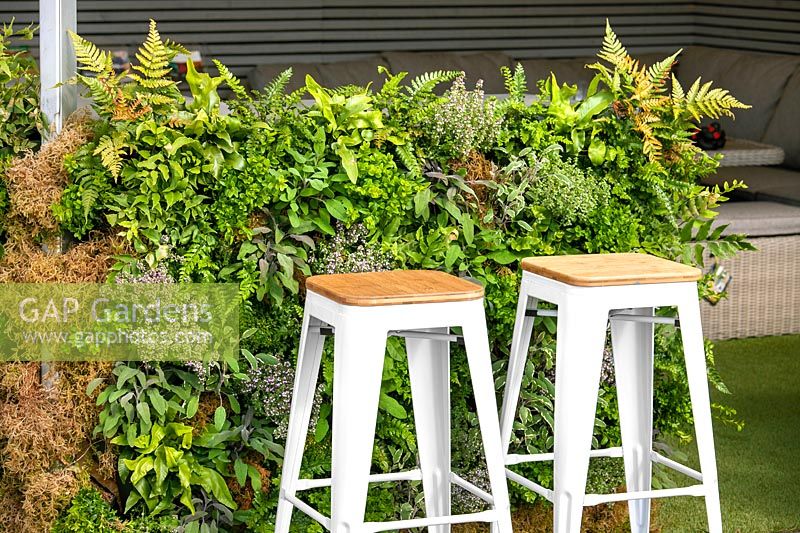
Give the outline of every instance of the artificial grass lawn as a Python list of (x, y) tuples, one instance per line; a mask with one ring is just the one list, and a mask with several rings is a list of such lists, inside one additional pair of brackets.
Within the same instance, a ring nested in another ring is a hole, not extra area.
[[(712, 394), (712, 399), (734, 407), (746, 425), (741, 432), (715, 421), (715, 434), (724, 527), (725, 532), (748, 533), (766, 533), (800, 531), (800, 335), (718, 342), (716, 350), (716, 362), (722, 377), (734, 395)], [(707, 531), (703, 500), (696, 498), (674, 498), (663, 500), (657, 509), (655, 522), (664, 533), (698, 532)], [(696, 457), (692, 444), (692, 456)]]

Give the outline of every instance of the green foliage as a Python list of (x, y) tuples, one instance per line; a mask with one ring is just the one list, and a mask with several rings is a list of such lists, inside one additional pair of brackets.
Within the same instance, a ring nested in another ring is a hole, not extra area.
[[(3, 24), (0, 34), (0, 175), (4, 174), (6, 168), (13, 158), (40, 146), (46, 127), (45, 120), (40, 110), (39, 96), (40, 82), (36, 63), (27, 50), (19, 48), (19, 43), (32, 40), (36, 29), (32, 25), (19, 30), (13, 29), (13, 21), (9, 24)], [(8, 207), (8, 196), (6, 181), (0, 178), (0, 231), (5, 225), (3, 220)]]
[(32, 39), (36, 28), (31, 26), (15, 31), (12, 24), (3, 24), (0, 36), (0, 172), (10, 159), (28, 150), (32, 150), (38, 147), (45, 129), (44, 119), (40, 112), (39, 97), (39, 77), (36, 63), (26, 50), (12, 47), (19, 41), (28, 41)]
[(84, 488), (79, 491), (64, 514), (54, 523), (51, 533), (116, 533), (120, 531), (119, 524), (119, 518), (108, 502), (102, 497), (100, 493), (93, 489)]
[(454, 81), (452, 86), (445, 94), (443, 99), (431, 108), (426, 120), (422, 125), (425, 135), (426, 145), (437, 150), (432, 153), (447, 159), (466, 159), (472, 151), (486, 151), (494, 146), (504, 117), (498, 113), (497, 101), (493, 98), (485, 98), (482, 81), (478, 81), (474, 90), (468, 90), (465, 86), (464, 77), (460, 76)]
[[(120, 363), (114, 370), (115, 382), (105, 387), (98, 397), (97, 404), (103, 406), (96, 431), (120, 450), (119, 476), (132, 489), (125, 504), (125, 513), (141, 504), (153, 515), (173, 512), (176, 499), (191, 513), (195, 514), (195, 498), (211, 499), (233, 510), (238, 506), (233, 500), (225, 478), (236, 478), (242, 487), (249, 481), (255, 491), (261, 488), (261, 475), (255, 467), (244, 462), (245, 455), (250, 451), (260, 454), (263, 460), (277, 460), (283, 449), (272, 441), (272, 429), (253, 417), (252, 410), (243, 410), (234, 392), (237, 387), (232, 382), (246, 378), (238, 372), (238, 363), (232, 362), (233, 375), (218, 365), (205, 366), (201, 363), (194, 364), (195, 372), (170, 365), (137, 367)], [(197, 417), (203, 401), (216, 406), (212, 420), (200, 420), (201, 427), (188, 424)], [(99, 379), (90, 384), (90, 391), (102, 384)]]
[[(406, 84), (406, 74), (378, 70), (385, 78), (382, 87), (323, 88), (310, 76), (301, 90), (286, 95), (290, 69), (260, 91), (249, 91), (219, 62), (217, 77), (188, 68), (187, 82), (194, 99), (189, 103), (166, 76), (164, 62), (179, 47), (161, 40), (153, 24), (133, 74), (115, 75), (108, 65), (110, 55), (74, 36), (83, 71), (76, 81), (87, 87), (99, 116), (96, 140), (66, 160), (70, 183), (54, 211), (62, 226), (80, 239), (96, 228), (112, 227), (132, 243), (134, 258), (121, 258), (115, 270), (125, 274), (162, 264), (177, 281), (239, 282), (242, 305), (242, 359), (209, 366), (120, 365), (101, 396), (100, 433), (119, 447), (121, 478), (131, 487), (127, 508), (159, 515), (179, 514), (184, 530), (246, 526), (259, 531), (274, 517), (275, 491), (262, 494), (260, 464), (278, 472), (296, 349), (302, 315), (303, 279), (313, 273), (378, 270), (386, 268), (437, 269), (475, 278), (484, 285), (497, 386), (503, 385), (519, 280), (518, 259), (534, 255), (639, 251), (699, 265), (705, 253), (724, 258), (750, 246), (739, 236), (725, 236), (712, 226), (718, 204), (740, 184), (708, 189), (697, 184), (719, 164), (686, 144), (697, 113), (716, 117), (740, 106), (726, 95), (701, 84), (685, 93), (668, 79), (675, 55), (648, 68), (635, 62), (609, 29), (594, 79), (584, 98), (552, 76), (539, 82), (541, 97), (530, 102), (523, 67), (502, 70), (509, 99), (485, 99), (480, 87), (467, 91), (458, 72), (430, 72)], [(373, 463), (379, 472), (414, 468), (416, 446), (408, 371), (402, 341), (388, 340)], [(552, 450), (554, 321), (541, 318), (526, 370), (513, 446), (535, 453)], [(680, 348), (673, 331), (657, 328), (656, 425), (659, 431), (683, 436), (691, 420)], [(480, 477), (481, 449), (464, 351), (452, 350), (454, 457), (464, 471)], [(332, 353), (326, 348), (302, 475), (330, 475)], [(369, 519), (418, 516), (422, 508), (416, 484), (400, 488), (380, 485), (371, 493)], [(602, 383), (595, 430), (596, 445), (618, 445), (615, 387), (609, 377)], [(618, 467), (609, 464), (596, 468), (596, 485), (606, 489), (618, 480)], [(253, 510), (237, 510), (235, 484), (255, 492)], [(225, 83), (232, 91), (231, 114), (222, 115), (218, 90)], [(541, 466), (526, 466), (526, 474), (548, 485), (552, 474)], [(329, 492), (311, 490), (308, 501), (327, 512)], [(724, 391), (709, 350), (710, 382)], [(436, 87), (452, 80), (453, 86), (442, 94)], [(314, 99), (309, 106), (300, 101), (306, 92)], [(719, 408), (722, 417), (733, 421), (734, 414)], [(297, 530), (316, 529), (298, 521)]]
[(615, 101), (615, 112), (633, 123), (634, 130), (641, 135), (644, 153), (654, 161), (660, 159), (667, 150), (670, 157), (679, 157), (684, 153), (698, 154), (699, 150), (690, 142), (689, 135), (692, 124), (700, 121), (704, 116), (714, 119), (723, 116), (733, 116), (732, 109), (746, 109), (750, 107), (738, 101), (726, 90), (712, 87), (712, 82), (702, 83), (698, 77), (687, 93), (672, 75), (672, 92), (669, 91), (670, 72), (680, 51), (648, 68), (630, 56), (607, 22), (603, 47), (598, 57), (610, 64), (610, 68), (600, 62), (589, 66), (598, 71), (598, 77), (609, 89)]
[(172, 516), (158, 517), (143, 516), (124, 523), (117, 513), (103, 496), (96, 490), (89, 488), (84, 488), (79, 491), (65, 511), (53, 525), (50, 533), (173, 533), (178, 524)]
[(323, 88), (308, 74), (306, 80), (306, 88), (316, 102), (316, 107), (309, 112), (310, 117), (321, 119), (332, 142), (329, 147), (340, 159), (341, 165), (351, 182), (355, 184), (359, 176), (357, 158), (352, 148), (368, 144), (376, 136), (381, 137), (384, 129), (381, 110), (372, 108), (372, 97), (365, 91), (348, 96)]
[(96, 125), (97, 142), (79, 150), (66, 164), (71, 179), (61, 202), (52, 209), (63, 227), (78, 237), (99, 226), (109, 225), (118, 229), (131, 243), (138, 254), (145, 255), (150, 266), (160, 259), (165, 241), (187, 258), (181, 273), (182, 279), (212, 279), (217, 270), (208, 254), (234, 225), (226, 220), (220, 225), (215, 217), (210, 194), (226, 170), (243, 170), (245, 162), (239, 151), (240, 141), (244, 136), (238, 119), (220, 113), (218, 89), (223, 82), (236, 83), (227, 70), (217, 77), (195, 71), (190, 63), (186, 79), (193, 101), (186, 101), (169, 75), (168, 63), (182, 47), (162, 40), (152, 20), (149, 33), (138, 53), (134, 73), (114, 74), (109, 55), (77, 35), (72, 36), (81, 71), (91, 75), (77, 74), (75, 82), (88, 88), (94, 107), (101, 119)]

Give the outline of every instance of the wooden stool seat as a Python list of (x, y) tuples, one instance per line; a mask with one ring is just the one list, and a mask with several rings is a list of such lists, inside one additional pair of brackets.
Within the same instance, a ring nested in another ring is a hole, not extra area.
[(525, 271), (571, 285), (591, 287), (698, 281), (702, 274), (697, 268), (645, 254), (633, 253), (621, 253), (617, 254), (572, 255), (556, 256), (532, 257), (523, 259), (521, 266)]
[(467, 301), (482, 298), (484, 293), (483, 287), (467, 280), (439, 271), (413, 270), (397, 270), (393, 271), (318, 275), (307, 278), (306, 283), (307, 290), (318, 294), (343, 305), (366, 307), (376, 306)]

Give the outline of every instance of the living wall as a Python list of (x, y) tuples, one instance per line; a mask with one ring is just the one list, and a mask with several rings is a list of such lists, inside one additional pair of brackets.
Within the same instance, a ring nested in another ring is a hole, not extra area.
[[(43, 166), (32, 178), (54, 187), (58, 194), (33, 214), (12, 196), (8, 218), (19, 222), (9, 236), (0, 270), (5, 281), (94, 280), (99, 276), (116, 283), (236, 282), (241, 290), (241, 358), (212, 364), (124, 363), (92, 366), (64, 365), (56, 390), (67, 391), (83, 418), (71, 421), (73, 440), (57, 450), (46, 449), (36, 475), (69, 479), (69, 490), (53, 501), (47, 523), (55, 531), (270, 531), (274, 518), (283, 442), (286, 434), (305, 278), (313, 274), (406, 268), (439, 269), (474, 278), (486, 287), (486, 304), (498, 391), (502, 391), (519, 280), (518, 259), (533, 255), (640, 251), (701, 266), (704, 250), (723, 259), (748, 246), (741, 236), (724, 236), (711, 226), (715, 208), (737, 184), (711, 190), (697, 183), (718, 164), (691, 144), (690, 135), (702, 117), (716, 118), (744, 106), (725, 91), (700, 80), (684, 88), (670, 73), (677, 54), (649, 67), (636, 62), (608, 27), (594, 70), (597, 75), (583, 98), (553, 77), (529, 84), (521, 67), (502, 71), (509, 97), (502, 100), (485, 97), (480, 85), (466, 88), (462, 72), (431, 72), (410, 81), (405, 74), (380, 70), (378, 86), (325, 88), (308, 76), (304, 89), (287, 94), (288, 70), (261, 91), (249, 91), (219, 62), (216, 76), (189, 68), (185, 87), (169, 78), (171, 60), (183, 47), (162, 39), (153, 22), (130, 73), (115, 74), (110, 53), (73, 34), (80, 71), (75, 80), (91, 100), (94, 116), (80, 115), (42, 151), (23, 156)], [(401, 340), (389, 339), (373, 460), (376, 472), (412, 468), (416, 463), (414, 428), (404, 350)], [(535, 453), (552, 449), (554, 323), (545, 317), (538, 325), (526, 373), (513, 447)], [(690, 413), (678, 333), (659, 326), (657, 339), (656, 424), (659, 433), (689, 438)], [(453, 461), (467, 478), (484, 485), (480, 441), (463, 353), (453, 350)], [(310, 477), (329, 474), (332, 371), (331, 346), (327, 347), (303, 472)], [(418, 485), (376, 486), (368, 505), (369, 520), (418, 516), (424, 511)], [(34, 503), (37, 486), (24, 466), (8, 464), (8, 453), (0, 453), (0, 501)], [(595, 435), (599, 445), (619, 444), (611, 357), (604, 371)], [(6, 369), (0, 393), (4, 411), (19, 410), (24, 393), (37, 396), (35, 365), (15, 364)], [(590, 482), (605, 490), (623, 482), (618, 463), (595, 465)], [(38, 246), (63, 233), (75, 241), (67, 254), (44, 256)], [(28, 514), (4, 510), (0, 519), (20, 530), (39, 531)], [(0, 447), (15, 449), (16, 432), (0, 413)], [(481, 505), (466, 493), (454, 493), (455, 510), (474, 510)], [(523, 473), (548, 485), (552, 476), (543, 466), (528, 465)], [(320, 489), (307, 497), (324, 512), (329, 511), (328, 494)], [(723, 391), (709, 344), (710, 380)], [(318, 530), (298, 513), (294, 524), (298, 531)], [(535, 497), (515, 488), (514, 497), (521, 504)], [(222, 113), (221, 89), (231, 94)], [(524, 95), (536, 92), (539, 97), (526, 104)], [(718, 406), (726, 420), (736, 413)], [(6, 172), (5, 182), (12, 184), (17, 174)]]

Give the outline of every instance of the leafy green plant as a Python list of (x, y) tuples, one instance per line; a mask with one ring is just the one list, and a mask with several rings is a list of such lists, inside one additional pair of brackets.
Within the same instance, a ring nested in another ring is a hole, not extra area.
[(483, 82), (479, 80), (474, 90), (466, 90), (464, 77), (460, 76), (454, 81), (452, 86), (445, 94), (440, 103), (434, 106), (422, 126), (429, 137), (426, 144), (437, 148), (440, 153), (451, 158), (464, 159), (474, 150), (485, 151), (494, 145), (504, 117), (498, 111), (496, 99), (486, 97), (483, 90)]
[[(155, 270), (178, 282), (239, 282), (242, 305), (242, 358), (206, 365), (119, 365), (101, 394), (98, 430), (121, 455), (120, 474), (129, 490), (128, 512), (179, 517), (183, 530), (248, 528), (262, 531), (274, 516), (276, 492), (269, 473), (278, 471), (302, 313), (304, 278), (313, 273), (400, 268), (437, 269), (475, 278), (484, 285), (497, 387), (502, 388), (519, 281), (517, 260), (530, 255), (641, 251), (699, 266), (705, 253), (725, 258), (749, 246), (741, 236), (724, 235), (712, 225), (719, 203), (740, 184), (708, 189), (698, 184), (718, 163), (685, 144), (695, 114), (727, 114), (740, 106), (726, 95), (701, 84), (682, 93), (667, 76), (674, 56), (648, 68), (633, 61), (609, 29), (595, 77), (585, 96), (551, 76), (539, 82), (540, 97), (531, 101), (523, 67), (501, 71), (510, 98), (497, 102), (462, 86), (459, 72), (436, 71), (412, 80), (381, 68), (383, 87), (322, 87), (310, 77), (299, 91), (284, 92), (292, 73), (288, 69), (260, 92), (249, 91), (219, 62), (216, 76), (188, 69), (187, 83), (194, 100), (185, 100), (163, 65), (181, 47), (161, 40), (153, 23), (133, 73), (113, 74), (107, 53), (74, 37), (83, 69), (76, 81), (87, 88), (97, 112), (96, 139), (66, 160), (70, 183), (54, 211), (64, 228), (83, 239), (94, 229), (113, 228), (133, 245), (132, 257), (120, 257), (115, 271), (121, 280), (138, 279)], [(416, 447), (410, 388), (403, 341), (388, 339), (373, 465), (381, 472), (414, 468)], [(533, 453), (552, 449), (553, 348), (554, 322), (542, 318), (530, 356), (513, 445)], [(657, 328), (655, 427), (667, 434), (685, 436), (691, 418), (679, 344), (673, 331)], [(464, 353), (452, 350), (454, 460), (465, 473), (480, 479), (481, 447)], [(329, 347), (324, 353), (314, 426), (306, 448), (303, 476), (329, 476), (332, 366)], [(370, 494), (369, 519), (416, 516), (421, 510), (418, 486), (379, 486)], [(596, 423), (596, 445), (618, 445), (615, 387), (603, 381)], [(597, 468), (597, 484), (608, 489), (619, 476), (614, 464)], [(328, 491), (311, 491), (307, 500), (325, 512), (330, 504)], [(529, 466), (525, 474), (547, 485), (553, 476), (545, 467)], [(221, 114), (219, 90), (224, 84), (233, 92), (229, 115)], [(724, 391), (708, 345), (711, 383)], [(736, 419), (723, 405), (717, 412), (724, 420)], [(436, 91), (439, 85), (454, 81), (450, 90)], [(307, 106), (301, 100), (306, 92), (315, 100)], [(297, 530), (316, 529), (302, 520)], [(468, 133), (456, 130), (470, 120)], [(517, 499), (534, 499), (528, 491)]]
[[(699, 77), (686, 92), (670, 72), (681, 50), (648, 68), (630, 56), (607, 22), (602, 50), (598, 53), (598, 57), (610, 64), (611, 68), (599, 62), (589, 66), (598, 71), (598, 78), (610, 89), (610, 95), (615, 101), (614, 110), (617, 115), (632, 121), (636, 132), (642, 135), (643, 152), (653, 160), (659, 160), (665, 149), (673, 152), (672, 157), (678, 157), (682, 152), (701, 153), (689, 139), (691, 128), (705, 116), (714, 120), (722, 116), (733, 116), (732, 109), (747, 109), (751, 107), (740, 102), (725, 89), (713, 88), (711, 82), (702, 83)], [(668, 83), (671, 79), (673, 89), (668, 93)]]
[[(4, 24), (0, 30), (0, 175), (4, 174), (7, 167), (14, 158), (39, 147), (46, 129), (45, 119), (40, 110), (39, 94), (40, 82), (36, 63), (27, 50), (16, 47), (20, 41), (31, 41), (37, 28), (32, 25), (18, 30), (13, 29), (13, 21), (9, 24)], [(0, 217), (4, 218), (9, 205), (6, 179), (0, 179)], [(0, 231), (6, 225), (3, 221), (0, 225)]]
[(222, 475), (214, 469), (201, 465), (191, 452), (193, 427), (178, 423), (170, 423), (165, 427), (154, 423), (149, 434), (140, 435), (134, 442), (129, 442), (126, 435), (121, 435), (111, 440), (112, 444), (133, 448), (135, 455), (134, 459), (123, 459), (120, 465), (120, 474), (123, 479), (129, 479), (135, 490), (129, 497), (126, 503), (126, 511), (140, 501), (144, 501), (151, 513), (157, 513), (171, 508), (173, 500), (177, 497), (194, 515), (195, 509), (192, 494), (192, 486), (201, 487), (216, 498), (220, 503), (233, 509), (237, 508)]
[[(126, 513), (141, 502), (152, 515), (172, 511), (174, 500), (178, 500), (194, 515), (194, 497), (201, 489), (216, 501), (232, 509), (236, 507), (224, 477), (235, 477), (243, 487), (249, 478), (254, 490), (261, 490), (261, 473), (243, 460), (248, 450), (260, 453), (264, 460), (275, 460), (283, 450), (272, 442), (271, 430), (258, 421), (254, 421), (251, 411), (243, 412), (234, 392), (221, 392), (228, 379), (241, 379), (221, 372), (204, 374), (204, 380), (193, 372), (170, 366), (155, 366), (150, 373), (131, 365), (119, 364), (114, 370), (115, 382), (108, 385), (98, 396), (98, 404), (103, 406), (96, 431), (120, 449), (120, 477), (131, 485), (132, 491), (124, 505)], [(204, 421), (201, 429), (187, 423), (196, 418), (202, 401), (201, 394), (216, 390), (219, 399), (211, 420)], [(99, 379), (90, 384), (91, 391), (102, 383)], [(230, 412), (223, 404), (223, 396)]]
[(26, 50), (13, 48), (14, 41), (32, 41), (36, 29), (33, 25), (19, 30), (14, 30), (13, 23), (4, 24), (0, 33), (0, 172), (10, 159), (28, 150), (33, 150), (39, 146), (45, 129), (45, 121), (40, 111), (39, 96), (39, 80), (38, 69), (35, 61)]
[(120, 524), (118, 515), (111, 507), (108, 501), (103, 498), (99, 492), (93, 489), (85, 488), (79, 491), (64, 514), (56, 521), (52, 528), (51, 533), (116, 533), (120, 531)]
[(178, 526), (178, 522), (174, 517), (168, 516), (158, 517), (144, 516), (125, 522), (112, 507), (108, 501), (96, 490), (92, 488), (84, 488), (79, 491), (63, 514), (53, 525), (50, 533), (173, 533)]
[[(316, 102), (316, 107), (310, 111), (310, 116), (322, 118), (326, 125), (327, 132), (333, 141), (330, 146), (331, 150), (339, 156), (342, 166), (351, 182), (356, 183), (359, 174), (356, 156), (352, 148), (371, 141), (376, 136), (381, 139), (384, 128), (381, 110), (372, 108), (372, 98), (366, 91), (348, 96), (324, 89), (308, 74), (306, 80), (306, 88)], [(386, 138), (391, 141), (391, 137)]]

